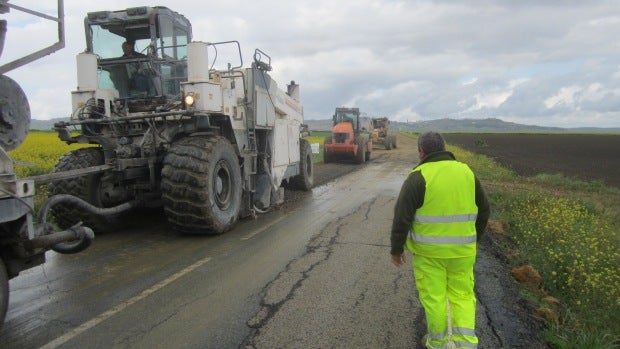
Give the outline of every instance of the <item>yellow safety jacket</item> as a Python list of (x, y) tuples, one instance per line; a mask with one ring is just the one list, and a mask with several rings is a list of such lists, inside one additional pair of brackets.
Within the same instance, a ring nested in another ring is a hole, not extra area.
[(411, 253), (433, 258), (455, 258), (472, 256), (476, 255), (476, 230), (475, 226), (478, 210), (475, 200), (475, 178), (473, 172), (466, 164), (453, 160), (445, 160), (433, 162), (424, 163), (413, 169), (412, 173), (419, 171), (425, 181), (425, 191), (423, 205), (416, 210), (414, 219), (405, 246)]

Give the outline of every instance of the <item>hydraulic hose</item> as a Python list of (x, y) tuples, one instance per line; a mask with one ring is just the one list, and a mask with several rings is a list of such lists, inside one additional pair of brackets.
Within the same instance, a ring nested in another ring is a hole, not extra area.
[(76, 196), (65, 194), (57, 194), (47, 199), (40, 208), (37, 218), (37, 226), (49, 233), (38, 237), (32, 240), (33, 246), (47, 248), (51, 247), (54, 251), (65, 254), (71, 254), (79, 252), (89, 247), (95, 237), (92, 229), (82, 226), (81, 222), (66, 230), (60, 232), (56, 232), (52, 225), (46, 222), (47, 215), (50, 209), (55, 205), (59, 203), (71, 204), (89, 213), (103, 216), (116, 214), (138, 207), (141, 203), (137, 200), (131, 201), (114, 207), (106, 208), (100, 208), (93, 205)]
[(130, 201), (110, 208), (100, 208), (93, 205), (76, 196), (65, 194), (58, 194), (47, 199), (43, 204), (38, 212), (37, 223), (42, 224), (46, 223), (46, 218), (49, 211), (53, 206), (61, 202), (74, 205), (90, 213), (103, 216), (116, 214), (138, 207), (141, 203), (137, 200)]

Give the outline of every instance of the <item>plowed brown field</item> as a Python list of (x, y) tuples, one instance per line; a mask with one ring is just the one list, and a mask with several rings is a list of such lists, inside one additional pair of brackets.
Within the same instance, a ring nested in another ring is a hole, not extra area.
[(620, 188), (620, 135), (574, 134), (502, 134), (444, 133), (444, 137), (448, 143), (456, 145), (467, 150), (489, 156), (502, 165), (522, 176), (530, 176), (543, 173), (550, 174), (556, 174), (560, 173), (568, 177), (586, 181), (599, 181), (611, 186)]

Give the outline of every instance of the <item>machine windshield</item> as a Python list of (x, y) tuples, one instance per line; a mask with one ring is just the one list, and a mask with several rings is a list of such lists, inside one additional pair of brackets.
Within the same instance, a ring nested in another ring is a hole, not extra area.
[(171, 17), (167, 15), (158, 15), (157, 36), (150, 31), (150, 26), (148, 22), (125, 22), (121, 21), (89, 25), (93, 53), (98, 56), (99, 66), (98, 75), (99, 89), (117, 89), (121, 98), (133, 97), (166, 96), (176, 96), (180, 91), (180, 82), (186, 81), (187, 77), (186, 61), (187, 47), (190, 35), (187, 28), (180, 25)]
[(134, 50), (145, 55), (147, 54), (147, 49), (150, 43), (150, 38), (140, 39), (133, 39), (131, 40), (124, 36), (119, 35), (101, 27), (100, 25), (93, 25), (90, 27), (92, 35), (92, 43), (93, 53), (97, 55), (101, 59), (119, 58), (123, 56), (122, 44), (127, 41), (134, 41)]
[(354, 126), (357, 125), (358, 117), (357, 113), (356, 113), (352, 111), (338, 111), (336, 114), (334, 122), (337, 123), (347, 121), (351, 122)]
[(378, 128), (385, 127), (386, 125), (386, 121), (384, 120), (372, 120), (373, 128)]

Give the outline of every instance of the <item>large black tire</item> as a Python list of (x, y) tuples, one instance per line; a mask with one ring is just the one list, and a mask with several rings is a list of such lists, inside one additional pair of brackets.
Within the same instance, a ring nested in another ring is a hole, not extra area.
[[(123, 203), (109, 199), (117, 195), (106, 195), (106, 191), (115, 191), (113, 183), (104, 182), (102, 173), (97, 173), (53, 182), (48, 185), (49, 196), (60, 194), (69, 194), (80, 198), (97, 207), (104, 208), (116, 206)], [(101, 216), (86, 212), (70, 204), (61, 203), (54, 206), (51, 211), (57, 225), (62, 229), (67, 229), (82, 220), (84, 226), (91, 228), (96, 233), (104, 233), (119, 229), (123, 225), (122, 221), (123, 214)], [(74, 150), (64, 155), (55, 166), (53, 173), (90, 167), (104, 164), (104, 157), (101, 148), (95, 147), (88, 147)]]
[(8, 274), (4, 263), (2, 259), (0, 259), (0, 328), (1, 328), (6, 316), (8, 306), (9, 296), (9, 283)]
[(313, 156), (311, 146), (309, 142), (304, 139), (300, 139), (300, 174), (292, 178), (291, 182), (294, 188), (306, 191), (310, 190), (313, 186), (313, 173), (314, 175)]
[(355, 142), (357, 146), (357, 152), (355, 156), (355, 162), (359, 164), (363, 164), (366, 160), (366, 151), (365, 147), (366, 145), (366, 141), (363, 136), (359, 136), (355, 141)]
[(332, 142), (332, 137), (331, 135), (324, 137), (323, 154), (323, 159), (324, 163), (328, 163), (333, 162), (333, 154), (327, 152), (327, 148), (326, 148), (325, 144), (331, 144)]
[(385, 146), (386, 150), (391, 150), (392, 148), (392, 138), (391, 136), (387, 136), (384, 141)]
[(228, 140), (220, 136), (212, 137), (186, 137), (173, 144), (165, 158), (162, 173), (161, 189), (164, 209), (169, 222), (176, 230), (189, 234), (220, 234), (230, 230), (238, 218), (242, 200), (242, 182), (239, 161), (234, 149)]
[(392, 146), (395, 150), (397, 147), (397, 136), (395, 135), (393, 135), (391, 136), (392, 140)]

